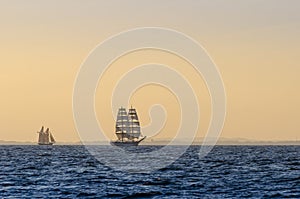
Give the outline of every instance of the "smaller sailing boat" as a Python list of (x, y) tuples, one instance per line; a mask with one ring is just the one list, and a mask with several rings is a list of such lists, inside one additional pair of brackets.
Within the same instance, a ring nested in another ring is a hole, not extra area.
[(141, 134), (140, 125), (140, 124), (136, 110), (137, 109), (135, 109), (131, 107), (128, 111), (128, 115), (125, 108), (121, 107), (122, 108), (119, 108), (117, 117), (116, 126), (115, 132), (118, 139), (119, 140), (113, 141), (111, 141), (111, 144), (117, 146), (136, 146), (142, 141), (147, 137)]
[(38, 144), (41, 145), (52, 145), (56, 142), (52, 134), (49, 130), (49, 128), (46, 129), (46, 131), (44, 131), (44, 126), (42, 126), (41, 130), (38, 132), (37, 132), (39, 135), (38, 140)]

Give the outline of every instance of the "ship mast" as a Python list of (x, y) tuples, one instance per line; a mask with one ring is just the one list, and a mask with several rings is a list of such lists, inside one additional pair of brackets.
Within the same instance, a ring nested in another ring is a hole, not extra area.
[(130, 123), (130, 136), (133, 138), (131, 139), (138, 138), (139, 138), (141, 134), (140, 127), (140, 125), (136, 110), (136, 109), (131, 106), (130, 110), (129, 108), (128, 116)]
[(123, 127), (123, 118), (121, 121), (122, 126), (121, 131), (121, 136), (122, 138), (121, 139), (123, 143), (124, 132)]
[(133, 119), (131, 115), (130, 116), (130, 112), (132, 109), (132, 104), (130, 110), (129, 108), (129, 112), (128, 115), (129, 113), (130, 123), (130, 130), (131, 136), (133, 134), (133, 130), (132, 125), (133, 127), (133, 121), (132, 123)]
[(128, 119), (127, 112), (125, 108), (121, 107), (118, 112), (116, 124), (116, 133), (117, 135), (119, 140), (122, 140), (123, 143), (125, 137), (128, 137), (125, 135), (123, 135), (128, 133)]

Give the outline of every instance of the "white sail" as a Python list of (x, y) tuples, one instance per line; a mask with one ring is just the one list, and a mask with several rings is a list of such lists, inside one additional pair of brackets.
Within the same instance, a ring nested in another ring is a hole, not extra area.
[(139, 138), (141, 135), (140, 124), (136, 110), (137, 109), (135, 109), (131, 107), (129, 110), (128, 115), (129, 124), (129, 128), (130, 132), (129, 133), (130, 137), (132, 137), (132, 139), (137, 138)]
[(44, 127), (43, 125), (41, 129), (39, 133), (38, 131), (39, 134), (38, 143), (42, 143), (43, 141), (43, 139)]
[(115, 141), (111, 141), (111, 144), (119, 147), (124, 146), (138, 146), (139, 143), (145, 139), (146, 139), (146, 136), (143, 136), (141, 132), (140, 124), (136, 109), (135, 109), (131, 107), (128, 111), (128, 115), (125, 108), (121, 107), (118, 111), (116, 122), (116, 127), (115, 132), (119, 140)]
[(50, 135), (50, 139), (51, 143), (55, 143), (56, 142), (51, 132)]
[(45, 133), (45, 137), (43, 138), (45, 138), (44, 142), (47, 143), (49, 143), (50, 142), (49, 137), (49, 128), (47, 128)]
[(116, 123), (116, 134), (119, 140), (124, 141), (132, 141), (141, 138), (141, 133), (140, 124), (136, 109), (135, 109), (131, 107), (128, 111), (128, 115), (125, 108), (121, 107), (120, 109), (119, 107)]
[(39, 133), (38, 142), (38, 144), (43, 145), (49, 145), (55, 143), (55, 140), (48, 127), (45, 132), (44, 129), (44, 125), (41, 130), (37, 133)]
[(116, 126), (116, 132), (118, 139), (123, 140), (125, 138), (127, 138), (128, 128), (128, 119), (127, 112), (125, 108), (121, 107), (122, 108), (119, 108), (117, 117)]

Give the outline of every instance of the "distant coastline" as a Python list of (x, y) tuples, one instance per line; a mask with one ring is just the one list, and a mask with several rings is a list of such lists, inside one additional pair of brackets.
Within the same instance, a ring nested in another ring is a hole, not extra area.
[[(300, 140), (290, 141), (289, 140), (285, 141), (261, 141), (245, 139), (238, 139), (220, 138), (217, 143), (216, 145), (300, 145)], [(141, 143), (141, 145), (165, 145), (169, 143), (171, 139), (149, 139)], [(36, 142), (24, 141), (10, 141), (0, 140), (0, 145), (37, 145), (37, 143)], [(79, 141), (77, 142), (58, 142), (54, 145), (83, 145), (83, 143)], [(91, 141), (86, 142), (87, 145), (105, 145), (109, 144), (108, 142), (104, 141), (95, 142)], [(183, 140), (182, 141), (174, 143), (173, 145), (186, 145), (190, 144), (187, 141)], [(198, 141), (194, 141), (192, 145), (201, 145), (203, 139), (195, 139)], [(208, 140), (207, 145), (209, 145), (214, 144)]]

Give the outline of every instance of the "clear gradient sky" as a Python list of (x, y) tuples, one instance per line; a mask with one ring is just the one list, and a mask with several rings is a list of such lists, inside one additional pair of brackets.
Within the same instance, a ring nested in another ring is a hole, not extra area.
[[(50, 127), (58, 141), (79, 141), (73, 120), (72, 109), (72, 95), (75, 78), (82, 62), (97, 44), (114, 34), (133, 28), (148, 26), (164, 27), (177, 30), (192, 37), (204, 46), (219, 68), (226, 88), (227, 100), (227, 115), (223, 132), (221, 136), (227, 138), (242, 138), (260, 140), (291, 140), (300, 139), (300, 37), (300, 1), (296, 0), (214, 0), (206, 1), (196, 0), (184, 1), (170, 0), (160, 1), (156, 0), (148, 1), (135, 0), (123, 1), (105, 1), (53, 0), (49, 1), (29, 0), (0, 0), (0, 7), (0, 92), (0, 140), (35, 141), (37, 137), (36, 132), (43, 125)], [(130, 54), (121, 65), (129, 65), (145, 54)], [(138, 95), (133, 100), (141, 110), (142, 123), (147, 123), (146, 111), (139, 102)], [(148, 52), (155, 59), (159, 58), (167, 60), (171, 63), (179, 63), (158, 52)], [(170, 122), (161, 136), (169, 137), (168, 132), (172, 132), (173, 125), (178, 118), (174, 117)], [(113, 131), (112, 120), (107, 118), (105, 130)], [(161, 102), (168, 104), (164, 99), (175, 100), (166, 93)], [(96, 103), (99, 112), (103, 106), (100, 99)], [(150, 86), (147, 93), (155, 93), (155, 88)], [(208, 120), (208, 116), (203, 118), (204, 127)], [(209, 103), (204, 95), (202, 103)], [(147, 103), (156, 102), (155, 96)], [(209, 115), (209, 108), (204, 108), (204, 112)], [(196, 81), (198, 77), (190, 77)], [(169, 107), (175, 111), (176, 107)], [(189, 75), (194, 75), (190, 70)]]

